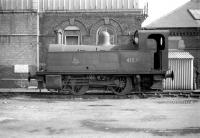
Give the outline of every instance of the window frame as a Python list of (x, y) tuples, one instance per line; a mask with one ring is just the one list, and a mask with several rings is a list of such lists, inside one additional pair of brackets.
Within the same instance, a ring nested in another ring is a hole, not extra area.
[(56, 43), (59, 44), (70, 45), (68, 44), (67, 43), (67, 37), (73, 36), (77, 37), (78, 43), (75, 45), (81, 45), (81, 40), (82, 42), (81, 35), (81, 31), (79, 27), (77, 26), (70, 26), (72, 25), (68, 26), (62, 29), (58, 29), (56, 32), (55, 30), (57, 39)]

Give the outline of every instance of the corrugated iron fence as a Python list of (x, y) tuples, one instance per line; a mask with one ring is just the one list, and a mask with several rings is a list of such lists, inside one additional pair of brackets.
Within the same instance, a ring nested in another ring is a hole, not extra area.
[(39, 2), (40, 11), (51, 10), (70, 10), (89, 9), (131, 9), (138, 8), (138, 0), (0, 0), (0, 10), (24, 10), (37, 9), (38, 4), (37, 3)]
[(35, 0), (0, 0), (0, 10), (29, 10), (33, 9), (33, 1)]

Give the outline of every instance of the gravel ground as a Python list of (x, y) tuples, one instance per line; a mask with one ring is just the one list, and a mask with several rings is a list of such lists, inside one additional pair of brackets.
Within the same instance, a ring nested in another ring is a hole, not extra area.
[(68, 138), (107, 138), (111, 137), (118, 138), (134, 138), (153, 137), (158, 138), (160, 137), (189, 138), (193, 137), (200, 138), (200, 99), (167, 98), (145, 99), (119, 99), (115, 100), (89, 99), (75, 99), (71, 100), (67, 99), (63, 100), (55, 99), (36, 99), (25, 97), (14, 97), (16, 98), (4, 99), (0, 99), (0, 138), (61, 138), (59, 137)]

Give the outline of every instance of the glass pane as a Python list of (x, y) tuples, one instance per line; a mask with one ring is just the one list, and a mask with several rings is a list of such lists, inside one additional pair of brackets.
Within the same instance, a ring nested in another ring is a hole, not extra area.
[(69, 45), (78, 45), (78, 36), (66, 36), (66, 44)]

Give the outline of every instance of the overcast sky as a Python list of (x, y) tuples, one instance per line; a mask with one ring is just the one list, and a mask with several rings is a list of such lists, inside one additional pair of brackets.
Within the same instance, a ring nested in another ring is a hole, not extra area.
[(138, 0), (143, 3), (141, 4), (148, 2), (148, 6), (149, 10), (148, 11), (149, 17), (144, 21), (143, 26), (144, 26), (167, 14), (171, 12), (177, 8), (181, 6), (187, 2), (191, 0)]

